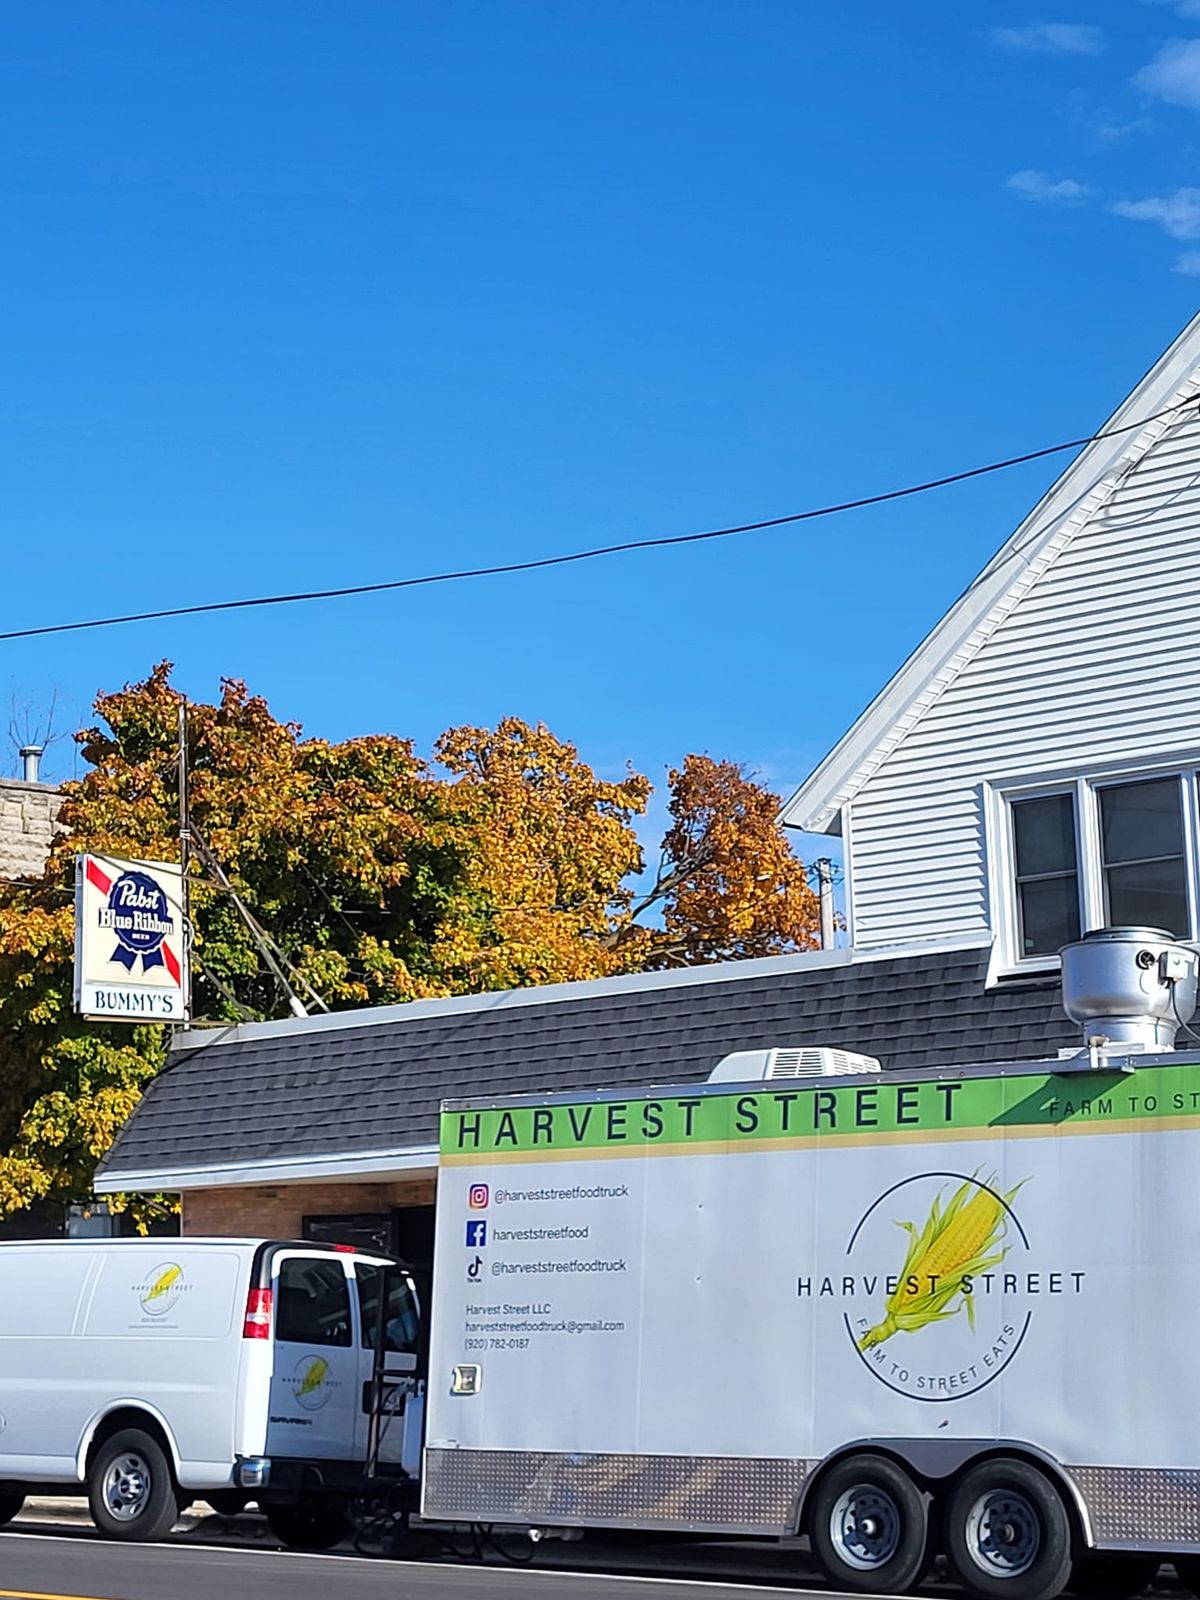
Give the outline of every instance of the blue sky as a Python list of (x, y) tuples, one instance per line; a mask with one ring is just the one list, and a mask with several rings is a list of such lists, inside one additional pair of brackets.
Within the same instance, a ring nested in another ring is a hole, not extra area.
[[(1099, 424), (1194, 312), (1200, 281), (1200, 0), (1120, 0), (1049, 13), (989, 3), (813, 7), (791, 0), (356, 0), (352, 6), (275, 0), (197, 5), (62, 0), (7, 9), (0, 77), (0, 291), (4, 307), (0, 441), (1, 629), (243, 594), (359, 582), (753, 519), (901, 485), (1079, 434)], [(628, 760), (657, 778), (689, 749), (746, 760), (784, 792), (808, 772), (1034, 502), (1056, 470), (1043, 464), (932, 497), (797, 529), (463, 586), (0, 645), (0, 691), (77, 724), (91, 697), (171, 657), (189, 694), (211, 697), (222, 674), (245, 677), (281, 714), (331, 738), (388, 728), (429, 744), (445, 726), (515, 714), (546, 721), (608, 773)]]

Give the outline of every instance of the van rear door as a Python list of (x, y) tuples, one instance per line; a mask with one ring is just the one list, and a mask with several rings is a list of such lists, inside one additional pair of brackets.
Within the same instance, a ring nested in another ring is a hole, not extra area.
[(350, 1283), (342, 1255), (285, 1248), (276, 1254), (272, 1268), (273, 1309), (273, 1360), (266, 1453), (273, 1458), (295, 1457), (313, 1460), (346, 1460), (354, 1458), (361, 1395), (359, 1353), (355, 1346)]
[(418, 1476), (422, 1437), (424, 1384), (418, 1376), (419, 1310), (410, 1275), (395, 1262), (357, 1257), (353, 1258), (359, 1313), (363, 1404), (359, 1422), (359, 1454), (365, 1461), (369, 1453), (377, 1337), (382, 1343), (380, 1435), (378, 1461), (386, 1466), (399, 1466), (410, 1476)]

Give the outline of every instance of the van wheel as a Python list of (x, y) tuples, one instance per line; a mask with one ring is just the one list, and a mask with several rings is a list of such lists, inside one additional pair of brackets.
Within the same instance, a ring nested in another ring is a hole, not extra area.
[(99, 1530), (108, 1537), (129, 1541), (154, 1541), (168, 1534), (179, 1517), (179, 1500), (169, 1461), (161, 1446), (148, 1434), (132, 1429), (119, 1431), (97, 1449), (88, 1474), (88, 1496), (92, 1519)]
[(824, 1575), (839, 1589), (867, 1593), (904, 1594), (918, 1583), (926, 1570), (929, 1531), (927, 1499), (900, 1466), (883, 1456), (860, 1455), (838, 1463), (822, 1478), (811, 1508), (809, 1528), (813, 1552)]
[(350, 1519), (342, 1510), (330, 1508), (288, 1505), (276, 1505), (265, 1508), (265, 1516), (271, 1531), (281, 1543), (298, 1550), (316, 1551), (332, 1549), (350, 1534), (351, 1528)]
[(950, 1497), (945, 1516), (945, 1550), (953, 1571), (968, 1593), (982, 1600), (1054, 1600), (1069, 1582), (1072, 1569), (1071, 1528), (1066, 1509), (1056, 1488), (1043, 1472), (1017, 1459), (999, 1459), (982, 1462), (964, 1475)]
[(1160, 1563), (1156, 1557), (1122, 1552), (1106, 1553), (1094, 1551), (1076, 1563), (1069, 1586), (1073, 1594), (1084, 1600), (1128, 1600), (1140, 1594), (1156, 1576)]
[(23, 1508), (26, 1496), (16, 1493), (0, 1492), (0, 1526), (4, 1526), (13, 1520)]

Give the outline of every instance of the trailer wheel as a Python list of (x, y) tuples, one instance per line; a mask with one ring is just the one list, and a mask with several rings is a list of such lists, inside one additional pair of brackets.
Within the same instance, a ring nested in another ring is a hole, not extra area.
[(165, 1537), (179, 1518), (179, 1498), (168, 1459), (161, 1445), (148, 1434), (132, 1428), (116, 1433), (97, 1449), (88, 1473), (88, 1500), (95, 1527), (108, 1537), (129, 1541), (152, 1541)]
[(1082, 1600), (1128, 1600), (1142, 1593), (1155, 1577), (1160, 1564), (1157, 1557), (1123, 1552), (1091, 1552), (1076, 1563), (1070, 1582), (1071, 1592)]
[(23, 1508), (25, 1501), (25, 1496), (17, 1493), (0, 1492), (0, 1526), (4, 1526), (13, 1520)]
[(839, 1462), (824, 1475), (814, 1497), (808, 1522), (813, 1553), (825, 1577), (839, 1589), (865, 1593), (903, 1594), (916, 1585), (925, 1573), (929, 1532), (927, 1499), (905, 1471), (887, 1457), (863, 1454)]
[(945, 1515), (945, 1550), (953, 1571), (968, 1593), (982, 1600), (1053, 1600), (1067, 1586), (1072, 1572), (1071, 1525), (1059, 1491), (1043, 1472), (1017, 1459), (995, 1459), (979, 1464), (964, 1475), (951, 1496)]
[(265, 1516), (271, 1531), (280, 1542), (292, 1549), (314, 1551), (332, 1549), (350, 1535), (352, 1524), (344, 1511), (338, 1508), (289, 1505), (273, 1505), (265, 1508)]

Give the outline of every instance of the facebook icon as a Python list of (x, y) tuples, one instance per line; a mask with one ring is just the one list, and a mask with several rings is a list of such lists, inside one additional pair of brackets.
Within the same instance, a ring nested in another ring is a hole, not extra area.
[(487, 1246), (487, 1221), (483, 1219), (473, 1219), (466, 1222), (466, 1238), (465, 1242), (467, 1248), (482, 1248)]

